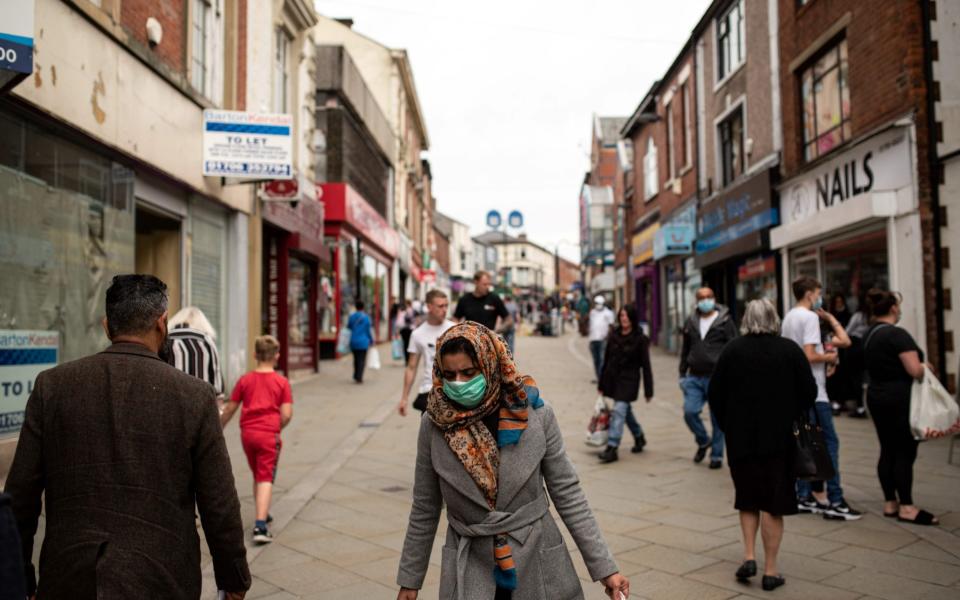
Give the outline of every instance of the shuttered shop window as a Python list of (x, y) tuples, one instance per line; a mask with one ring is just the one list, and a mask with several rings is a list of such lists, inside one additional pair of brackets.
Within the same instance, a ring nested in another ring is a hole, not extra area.
[(224, 227), (195, 217), (192, 222), (191, 303), (202, 310), (218, 334), (218, 343), (223, 337), (222, 307), (223, 295), (223, 261)]

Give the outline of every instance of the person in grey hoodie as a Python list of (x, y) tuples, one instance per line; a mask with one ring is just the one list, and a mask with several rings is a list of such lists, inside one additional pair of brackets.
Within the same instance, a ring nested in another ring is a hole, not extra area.
[(712, 435), (708, 436), (701, 417), (702, 410), (707, 401), (710, 378), (721, 352), (726, 345), (737, 336), (736, 325), (728, 309), (716, 303), (713, 290), (708, 287), (703, 287), (696, 291), (697, 308), (684, 325), (682, 332), (682, 344), (679, 368), (679, 383), (684, 395), (684, 420), (696, 439), (697, 449), (693, 460), (697, 463), (702, 462), (709, 448), (711, 456), (710, 469), (722, 468), (724, 437), (715, 417), (711, 412)]

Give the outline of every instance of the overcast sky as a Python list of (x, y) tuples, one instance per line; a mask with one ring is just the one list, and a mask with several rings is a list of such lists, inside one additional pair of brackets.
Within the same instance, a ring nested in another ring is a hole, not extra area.
[(354, 18), (354, 29), (391, 47), (408, 49), (431, 144), (428, 153), (439, 210), (470, 225), (473, 235), (484, 232), (486, 211), (496, 208), (503, 214), (518, 208), (525, 216), (524, 230), (532, 240), (551, 249), (558, 245), (562, 255), (578, 261), (578, 197), (583, 175), (588, 166), (592, 114), (628, 117), (654, 80), (663, 75), (708, 5), (710, 0), (557, 0), (550, 2), (527, 0), (472, 2), (429, 0), (315, 0), (317, 11), (327, 16)]

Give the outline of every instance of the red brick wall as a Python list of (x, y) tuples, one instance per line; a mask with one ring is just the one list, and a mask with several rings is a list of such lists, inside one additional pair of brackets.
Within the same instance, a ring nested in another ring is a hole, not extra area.
[(922, 238), (927, 346), (931, 359), (937, 360), (939, 345), (936, 324), (934, 242), (926, 99), (927, 90), (923, 69), (924, 59), (921, 3), (911, 0), (817, 0), (798, 10), (795, 0), (779, 0), (780, 24), (781, 93), (784, 137), (784, 175), (788, 178), (802, 169), (802, 128), (798, 74), (789, 70), (790, 63), (832, 25), (849, 12), (852, 18), (845, 31), (848, 48), (852, 136), (853, 140), (894, 119), (912, 113), (916, 124), (917, 174)]
[(148, 18), (153, 17), (161, 24), (163, 31), (161, 43), (151, 51), (164, 65), (174, 72), (186, 74), (186, 26), (189, 21), (187, 12), (189, 5), (189, 0), (122, 0), (121, 5), (121, 25), (133, 41), (137, 42), (144, 47), (148, 47), (146, 24)]

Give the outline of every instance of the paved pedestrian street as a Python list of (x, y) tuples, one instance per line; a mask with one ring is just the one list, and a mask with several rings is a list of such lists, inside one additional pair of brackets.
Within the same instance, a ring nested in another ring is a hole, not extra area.
[[(780, 564), (788, 585), (771, 593), (761, 591), (758, 580), (752, 585), (739, 585), (732, 576), (741, 558), (740, 533), (728, 470), (711, 471), (690, 461), (696, 448), (682, 420), (675, 357), (654, 350), (656, 395), (651, 405), (635, 404), (649, 444), (640, 456), (622, 450), (618, 464), (598, 466), (594, 450), (583, 443), (584, 430), (596, 397), (585, 339), (571, 335), (558, 338), (519, 337), (517, 355), (521, 369), (537, 378), (544, 397), (555, 406), (570, 456), (577, 466), (590, 503), (623, 573), (630, 577), (634, 598), (716, 600), (733, 598), (941, 600), (960, 596), (960, 467), (947, 464), (948, 441), (923, 443), (917, 463), (915, 492), (920, 505), (941, 516), (941, 528), (922, 528), (897, 523), (881, 516), (881, 493), (874, 473), (878, 447), (871, 422), (838, 417), (843, 483), (849, 503), (868, 513), (860, 522), (843, 523), (812, 516), (788, 517)], [(285, 433), (273, 512), (275, 542), (250, 550), (254, 584), (247, 598), (278, 600), (290, 598), (379, 600), (396, 598), (395, 577), (410, 505), (418, 418), (394, 413), (403, 375), (400, 366), (385, 359), (382, 371), (370, 373), (362, 386), (350, 381), (348, 360), (322, 363), (320, 375), (294, 385), (295, 417)], [(234, 421), (226, 431), (248, 532), (252, 526), (251, 482)], [(446, 524), (443, 517), (421, 598), (437, 598), (440, 548)], [(600, 585), (591, 582), (568, 536), (568, 540), (588, 598), (606, 598)], [(208, 558), (204, 564), (205, 598), (215, 597)]]

